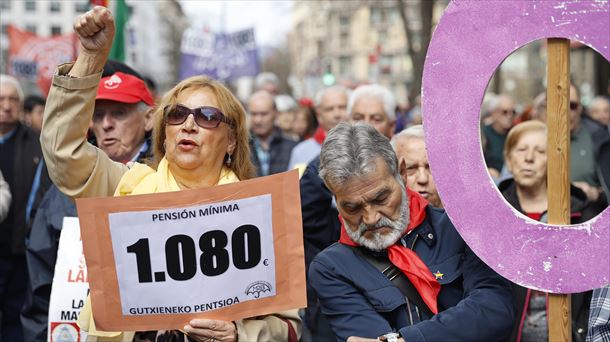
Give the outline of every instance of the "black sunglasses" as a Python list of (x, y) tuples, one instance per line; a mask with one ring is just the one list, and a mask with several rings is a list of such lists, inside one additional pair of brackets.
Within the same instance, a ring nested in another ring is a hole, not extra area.
[(580, 103), (574, 101), (570, 101), (569, 106), (571, 110), (577, 110), (579, 108), (580, 104)]
[(184, 123), (190, 114), (192, 114), (197, 125), (203, 128), (217, 128), (221, 122), (224, 122), (230, 126), (235, 127), (233, 121), (225, 116), (218, 108), (205, 106), (200, 107), (193, 109), (187, 107), (179, 104), (172, 106), (167, 106), (164, 111), (166, 123), (170, 125), (180, 125)]

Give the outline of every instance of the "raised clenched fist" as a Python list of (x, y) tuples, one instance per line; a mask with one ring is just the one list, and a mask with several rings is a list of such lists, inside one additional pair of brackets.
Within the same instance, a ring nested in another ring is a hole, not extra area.
[(112, 14), (107, 8), (100, 6), (96, 6), (95, 8), (77, 17), (74, 23), (74, 29), (80, 40), (81, 44), (81, 53), (94, 54), (101, 54), (105, 58), (108, 54), (111, 48), (115, 32), (114, 20)]

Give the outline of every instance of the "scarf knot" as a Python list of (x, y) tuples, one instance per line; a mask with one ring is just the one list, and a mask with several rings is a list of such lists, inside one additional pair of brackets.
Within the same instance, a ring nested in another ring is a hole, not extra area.
[[(440, 285), (429, 269), (421, 259), (414, 251), (399, 244), (395, 244), (387, 248), (387, 252), (388, 258), (392, 264), (402, 271), (415, 288), (422, 298), (424, 302), (434, 314), (438, 314), (438, 309), (437, 298), (440, 291)], [(407, 188), (407, 193), (409, 202), (410, 216), (409, 224), (405, 232), (405, 236), (423, 222), (426, 216), (425, 208), (429, 203), (417, 193)], [(341, 216), (338, 216), (342, 225), (341, 232), (340, 243), (351, 246), (358, 246), (347, 234), (345, 225)]]

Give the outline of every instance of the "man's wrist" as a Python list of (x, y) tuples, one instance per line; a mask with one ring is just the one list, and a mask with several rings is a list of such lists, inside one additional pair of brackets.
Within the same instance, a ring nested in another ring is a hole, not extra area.
[(93, 53), (81, 51), (78, 56), (77, 59), (68, 74), (68, 76), (73, 77), (83, 77), (102, 72), (107, 59), (103, 53)]
[(404, 339), (402, 339), (400, 334), (396, 332), (389, 332), (391, 333), (387, 333), (378, 337), (378, 340), (384, 342), (395, 342), (404, 341)]

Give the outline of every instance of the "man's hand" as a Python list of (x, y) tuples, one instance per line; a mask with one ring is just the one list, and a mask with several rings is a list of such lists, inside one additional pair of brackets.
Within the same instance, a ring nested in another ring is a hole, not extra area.
[(198, 341), (230, 342), (237, 341), (237, 328), (233, 322), (219, 320), (203, 319), (193, 319), (184, 327), (184, 331), (188, 334), (189, 337)]
[[(352, 336), (347, 339), (347, 342), (379, 342), (379, 339), (373, 339), (360, 337)], [(405, 341), (401, 336), (398, 340), (398, 342), (405, 342)]]
[(573, 182), (573, 185), (579, 188), (585, 192), (587, 199), (591, 202), (596, 202), (599, 198), (601, 191), (601, 189), (595, 187), (588, 184), (588, 183), (581, 181), (577, 181), (579, 182)]
[(80, 77), (90, 75), (101, 71), (107, 59), (112, 45), (115, 32), (114, 20), (112, 14), (107, 8), (100, 6), (96, 6), (95, 8), (77, 17), (74, 23), (74, 29), (80, 41), (81, 49), (78, 58), (69, 75), (76, 77)]

